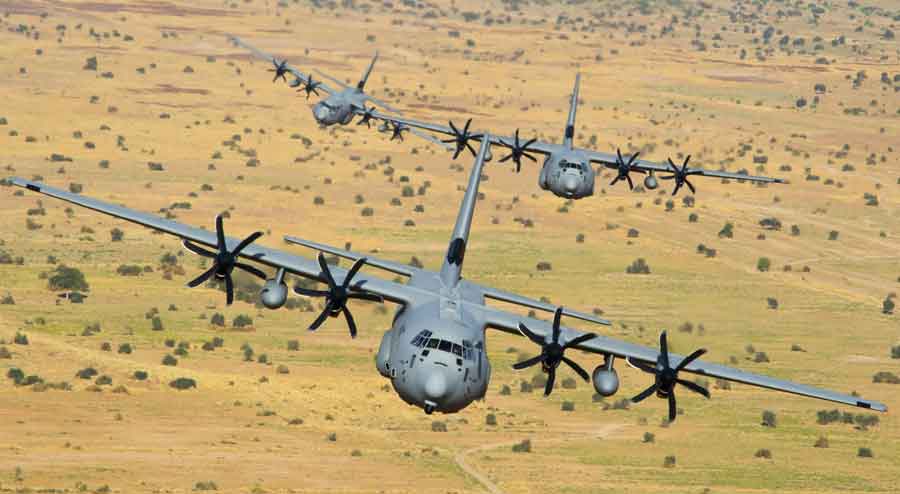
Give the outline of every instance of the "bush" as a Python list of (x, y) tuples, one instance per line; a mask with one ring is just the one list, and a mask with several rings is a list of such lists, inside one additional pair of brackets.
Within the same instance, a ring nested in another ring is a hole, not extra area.
[(225, 317), (223, 314), (219, 313), (214, 313), (210, 319), (210, 323), (214, 326), (223, 327), (225, 326)]
[(124, 236), (124, 231), (118, 228), (113, 228), (110, 232), (112, 242), (118, 242), (123, 240)]
[(900, 345), (895, 345), (897, 346), (892, 346), (891, 351), (891, 358), (896, 359), (900, 359)]
[(178, 360), (173, 356), (168, 354), (163, 357), (162, 361), (162, 365), (171, 366), (177, 366)]
[(236, 328), (241, 328), (248, 327), (252, 326), (253, 322), (252, 318), (246, 315), (242, 314), (236, 317), (232, 322), (232, 326)]
[(100, 347), (101, 351), (105, 351), (107, 352), (111, 351), (112, 348), (110, 343), (108, 342), (103, 342)]
[(882, 313), (888, 315), (892, 315), (895, 308), (895, 304), (893, 301), (891, 296), (887, 296), (883, 302)]
[(19, 332), (17, 332), (14, 337), (14, 344), (23, 345), (29, 345), (29, 341), (26, 334)]
[(766, 363), (770, 362), (770, 360), (766, 353), (759, 351), (761, 352), (756, 352), (754, 356), (753, 361), (757, 363)]
[(81, 379), (91, 379), (98, 374), (97, 370), (91, 367), (90, 367), (79, 370), (75, 375), (75, 376)]
[(10, 368), (7, 372), (6, 377), (12, 380), (17, 386), (21, 383), (25, 377), (24, 373), (21, 369), (17, 368)]
[(441, 421), (433, 421), (431, 425), (431, 430), (434, 432), (447, 432), (447, 427), (445, 422)]
[(170, 387), (180, 390), (184, 390), (197, 387), (195, 380), (190, 378), (181, 377), (174, 380), (169, 383)]
[(626, 268), (626, 273), (631, 274), (650, 274), (650, 270), (649, 266), (643, 258), (639, 258)]
[(268, 354), (263, 353), (258, 356), (257, 361), (258, 363), (263, 364), (267, 364), (269, 363), (269, 359), (267, 355)]
[(567, 412), (575, 411), (575, 406), (574, 402), (568, 401), (563, 401), (561, 405), (561, 410)]
[(521, 442), (513, 445), (512, 448), (512, 452), (517, 453), (529, 453), (532, 451), (530, 439), (526, 439)]
[(663, 465), (666, 468), (674, 468), (676, 465), (676, 457), (673, 455), (669, 455), (665, 457)]
[(142, 267), (138, 265), (133, 265), (121, 264), (116, 270), (117, 274), (124, 276), (139, 276), (143, 271)]
[(287, 345), (287, 350), (290, 351), (299, 351), (300, 348), (299, 341), (295, 339), (291, 339), (293, 340), (288, 340)]
[(99, 386), (104, 385), (111, 385), (112, 383), (112, 379), (110, 376), (106, 375), (102, 375), (96, 379), (95, 384)]
[(140, 381), (146, 380), (148, 377), (148, 373), (142, 370), (138, 370), (133, 373), (133, 378)]
[(577, 385), (577, 381), (573, 378), (569, 377), (562, 379), (561, 384), (562, 388), (567, 389), (576, 389)]
[(768, 296), (767, 300), (767, 304), (769, 308), (773, 310), (777, 310), (779, 306), (778, 300), (774, 298)]
[(642, 442), (645, 443), (654, 443), (655, 441), (655, 436), (653, 433), (649, 432), (645, 432), (643, 436)]
[(0, 305), (15, 305), (15, 301), (11, 294), (7, 293), (6, 295), (1, 298), (0, 299)]
[(718, 233), (718, 238), (733, 238), (733, 232), (734, 226), (731, 222), (727, 222), (723, 227)]
[(772, 458), (772, 454), (770, 450), (768, 449), (763, 448), (758, 450), (757, 450), (753, 457), (757, 458), (770, 459)]
[(0, 359), (11, 359), (12, 357), (12, 353), (4, 346), (0, 346)]
[(64, 265), (58, 265), (48, 278), (48, 288), (54, 291), (77, 291), (84, 292), (89, 291), (89, 286), (82, 272), (76, 268), (71, 268)]
[(511, 390), (510, 386), (506, 385), (503, 385), (500, 390), (499, 394), (503, 396), (506, 396), (511, 395)]
[(771, 263), (770, 259), (769, 259), (765, 257), (760, 257), (757, 263), (757, 267), (758, 271), (762, 272), (766, 272), (770, 270)]
[(543, 272), (552, 270), (552, 266), (550, 262), (542, 261), (537, 263), (536, 267), (537, 271)]
[(151, 327), (153, 331), (161, 331), (165, 328), (163, 328), (163, 324), (159, 316), (153, 316), (151, 320)]
[(873, 377), (873, 383), (879, 383), (900, 384), (900, 377), (893, 373), (888, 371), (881, 371), (876, 373)]
[(496, 415), (492, 413), (490, 413), (486, 415), (486, 425), (491, 426), (496, 426), (497, 422)]
[(867, 447), (859, 447), (857, 456), (861, 458), (872, 458), (874, 457), (873, 453), (871, 449)]
[(278, 374), (289, 374), (290, 371), (289, 368), (285, 365), (282, 364), (278, 366), (276, 370)]
[(688, 220), (690, 223), (694, 223), (698, 222), (699, 218), (698, 214), (693, 212), (689, 214)]
[(824, 436), (820, 436), (814, 444), (815, 449), (816, 448), (827, 448), (829, 447), (829, 443), (826, 437)]
[(839, 232), (835, 230), (833, 230), (829, 232), (828, 236), (828, 240), (834, 241), (838, 239), (839, 235)]
[(200, 481), (195, 484), (194, 490), (199, 491), (214, 491), (218, 490), (216, 483), (212, 481)]
[(762, 421), (761, 425), (767, 427), (776, 428), (776, 415), (773, 411), (765, 410), (762, 415)]

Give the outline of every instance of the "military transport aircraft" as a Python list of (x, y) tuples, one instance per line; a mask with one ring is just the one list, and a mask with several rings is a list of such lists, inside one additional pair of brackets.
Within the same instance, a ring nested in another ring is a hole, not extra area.
[[(591, 378), (581, 366), (566, 356), (566, 350), (579, 350), (604, 356), (604, 360), (592, 373), (595, 391), (604, 397), (616, 394), (620, 382), (614, 364), (617, 357), (654, 376), (651, 386), (633, 398), (636, 403), (653, 394), (668, 400), (670, 422), (676, 418), (675, 388), (677, 384), (709, 398), (706, 388), (678, 376), (682, 371), (885, 412), (883, 403), (752, 373), (699, 360), (706, 350), (698, 350), (686, 357), (669, 353), (666, 332), (661, 333), (659, 350), (561, 326), (562, 316), (609, 326), (609, 321), (466, 280), (461, 276), (483, 168), (491, 137), (486, 135), (477, 154), (442, 266), (437, 272), (364, 256), (353, 252), (289, 236), (285, 241), (320, 251), (316, 261), (253, 243), (263, 234), (257, 231), (242, 240), (225, 236), (221, 215), (216, 218), (216, 232), (212, 232), (20, 178), (10, 180), (15, 185), (182, 238), (186, 249), (212, 260), (212, 266), (188, 285), (193, 287), (214, 276), (225, 281), (228, 303), (233, 299), (232, 271), (237, 268), (267, 279), (266, 273), (245, 261), (276, 269), (277, 273), (266, 281), (260, 295), (262, 304), (274, 310), (282, 306), (288, 297), (287, 274), (327, 284), (325, 290), (294, 289), (299, 295), (325, 297), (325, 308), (309, 329), (314, 330), (328, 317), (344, 316), (353, 337), (358, 329), (347, 304), (351, 300), (389, 301), (398, 305), (391, 328), (383, 335), (376, 359), (377, 372), (390, 380), (401, 399), (430, 413), (454, 413), (485, 396), (492, 370), (486, 353), (486, 329), (494, 329), (526, 337), (540, 348), (539, 355), (513, 365), (517, 370), (539, 364), (548, 377), (544, 394), (552, 392), (558, 368), (563, 362), (587, 381)], [(486, 298), (554, 313), (552, 323), (486, 306)], [(365, 265), (409, 278), (405, 284), (360, 272)], [(354, 261), (350, 270), (328, 266), (322, 252)]]
[[(646, 174), (643, 185), (651, 191), (659, 186), (655, 173), (669, 173), (661, 180), (674, 180), (673, 196), (685, 185), (694, 193), (696, 187), (688, 180), (691, 175), (769, 183), (783, 183), (782, 179), (689, 167), (690, 155), (678, 166), (670, 158), (664, 164), (638, 159), (638, 152), (625, 161), (619, 150), (612, 154), (574, 147), (574, 129), (579, 96), (580, 74), (577, 74), (571, 98), (563, 145), (536, 140), (520, 140), (518, 128), (513, 137), (492, 137), (491, 142), (509, 149), (509, 153), (499, 162), (513, 161), (517, 172), (521, 170), (522, 158), (537, 162), (532, 153), (546, 155), (538, 180), (539, 186), (560, 197), (577, 200), (594, 194), (595, 172), (591, 164), (596, 163), (616, 171), (616, 177), (610, 182), (611, 187), (620, 181), (627, 182), (629, 188), (634, 188), (630, 173)], [(416, 128), (451, 136), (442, 142), (455, 144), (454, 159), (465, 149), (475, 152), (469, 141), (481, 141), (484, 134), (469, 132), (470, 118), (461, 130), (452, 121), (446, 126), (407, 119), (400, 116), (383, 115), (374, 110), (356, 112), (368, 119), (379, 119), (396, 127)]]

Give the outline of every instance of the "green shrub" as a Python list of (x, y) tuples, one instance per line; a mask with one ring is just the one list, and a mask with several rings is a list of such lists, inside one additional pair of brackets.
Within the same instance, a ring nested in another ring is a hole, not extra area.
[(252, 318), (246, 315), (242, 314), (236, 317), (232, 322), (232, 326), (236, 328), (241, 328), (248, 327), (252, 326), (253, 322)]
[(858, 450), (858, 454), (857, 456), (861, 458), (872, 458), (874, 457), (873, 453), (871, 449), (867, 447), (860, 447)]
[(650, 274), (650, 270), (649, 266), (643, 258), (639, 258), (626, 268), (626, 273), (631, 274)]
[(445, 422), (441, 421), (433, 421), (431, 425), (431, 430), (434, 432), (447, 432), (447, 427)]
[(95, 384), (99, 386), (100, 385), (110, 385), (112, 384), (112, 380), (110, 376), (106, 375), (102, 375), (96, 379)]
[(673, 455), (669, 455), (665, 457), (663, 465), (666, 468), (674, 468), (676, 465), (676, 457)]
[(178, 360), (173, 356), (168, 354), (163, 357), (162, 361), (162, 365), (171, 366), (177, 366), (178, 362)]
[(91, 367), (87, 367), (78, 371), (75, 376), (81, 379), (91, 379), (98, 374), (97, 370)]
[(293, 340), (288, 340), (287, 345), (287, 350), (290, 351), (299, 351), (300, 345), (299, 346), (299, 341), (295, 339), (291, 339)]
[(762, 421), (761, 425), (766, 427), (770, 427), (775, 428), (777, 423), (776, 414), (769, 410), (765, 410), (762, 415)]
[(873, 377), (873, 383), (879, 383), (900, 384), (900, 376), (888, 371), (878, 371)]
[(154, 331), (161, 331), (164, 329), (163, 324), (159, 316), (154, 316), (151, 320), (151, 329)]
[(770, 459), (772, 458), (772, 454), (770, 450), (765, 448), (764, 448), (757, 450), (753, 457), (757, 458)]
[(184, 390), (197, 387), (196, 381), (194, 379), (183, 377), (179, 377), (169, 383), (170, 387), (180, 390)]
[(567, 412), (575, 411), (575, 406), (574, 402), (568, 401), (563, 401), (561, 405), (561, 410)]
[(29, 345), (29, 341), (26, 334), (19, 332), (17, 332), (14, 337), (14, 341), (13, 339), (14, 344), (23, 345)]
[(492, 413), (490, 413), (486, 415), (486, 425), (491, 426), (496, 426), (497, 422), (496, 415)]
[(829, 447), (829, 443), (826, 437), (824, 436), (820, 436), (817, 440), (814, 445), (815, 448), (827, 448)]
[(526, 439), (521, 442), (513, 445), (512, 448), (512, 452), (517, 453), (530, 453), (532, 450), (531, 443), (530, 439)]
[(766, 272), (769, 271), (771, 264), (771, 260), (766, 257), (760, 257), (757, 263), (757, 267), (758, 271), (762, 272)]
[(12, 380), (17, 385), (22, 382), (25, 377), (24, 373), (21, 369), (13, 367), (8, 370), (6, 376), (7, 378)]
[(82, 272), (76, 268), (71, 268), (64, 265), (59, 265), (51, 273), (48, 277), (48, 287), (54, 291), (77, 291), (84, 292), (89, 291), (89, 286)]
[(654, 443), (655, 441), (655, 436), (653, 433), (649, 432), (645, 432), (643, 436), (642, 442), (645, 443)]
[(210, 324), (214, 326), (223, 327), (225, 326), (225, 316), (220, 313), (214, 313), (210, 319)]
[(146, 371), (140, 370), (136, 370), (133, 374), (134, 379), (141, 381), (145, 380), (148, 378), (148, 374)]
[(118, 353), (121, 354), (130, 354), (133, 352), (133, 348), (131, 344), (129, 343), (123, 343), (119, 345), (118, 349)]

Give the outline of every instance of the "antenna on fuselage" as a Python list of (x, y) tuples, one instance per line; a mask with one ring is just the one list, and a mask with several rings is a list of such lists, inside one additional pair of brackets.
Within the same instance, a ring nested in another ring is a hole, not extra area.
[(576, 74), (575, 84), (571, 98), (570, 106), (564, 138), (564, 144), (568, 149), (572, 149), (573, 147), (574, 128), (579, 97), (580, 73)]
[(465, 194), (462, 201), (447, 253), (440, 272), (441, 281), (445, 287), (455, 287), (461, 277), (461, 272), (475, 207), (477, 202), (479, 186), (486, 154), (490, 146), (491, 136), (487, 134), (481, 139), (481, 146), (474, 162)]

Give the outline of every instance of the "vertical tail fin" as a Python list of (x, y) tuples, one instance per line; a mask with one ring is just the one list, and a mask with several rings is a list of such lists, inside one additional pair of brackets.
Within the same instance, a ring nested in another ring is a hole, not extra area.
[(579, 97), (580, 73), (576, 75), (575, 83), (571, 99), (569, 113), (567, 123), (565, 130), (564, 145), (571, 149), (573, 146), (574, 128)]
[(378, 52), (376, 51), (373, 58), (370, 63), (356, 87), (361, 91), (363, 90), (368, 79), (371, 73), (378, 58)]
[(461, 271), (473, 216), (477, 201), (479, 186), (486, 154), (490, 146), (491, 136), (485, 135), (481, 141), (481, 146), (471, 171), (468, 184), (460, 209), (445, 259), (441, 268), (440, 276), (445, 287), (454, 287), (461, 278)]

